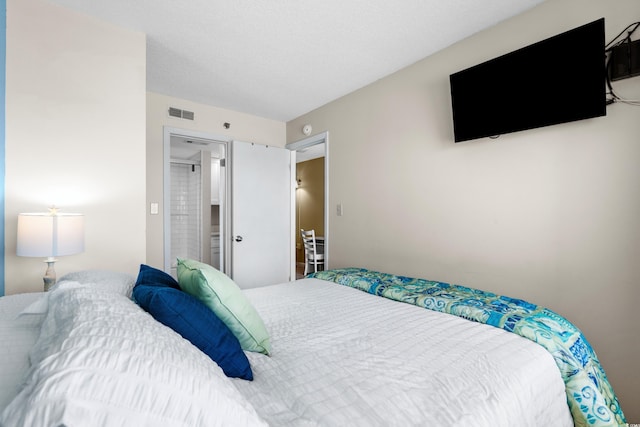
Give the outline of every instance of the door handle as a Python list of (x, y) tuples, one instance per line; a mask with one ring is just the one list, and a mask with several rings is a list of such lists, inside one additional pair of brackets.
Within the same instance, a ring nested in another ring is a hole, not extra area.
[(237, 236), (233, 239), (237, 242), (242, 242), (243, 239), (242, 236)]

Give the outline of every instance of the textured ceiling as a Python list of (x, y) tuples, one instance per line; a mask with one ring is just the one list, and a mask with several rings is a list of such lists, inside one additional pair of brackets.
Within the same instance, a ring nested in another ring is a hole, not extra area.
[(390, 74), (458, 41), (534, 6), (544, 0), (372, 0), (185, 0), (49, 0), (54, 3), (91, 15), (119, 26), (147, 33), (147, 90), (281, 121), (288, 121)]

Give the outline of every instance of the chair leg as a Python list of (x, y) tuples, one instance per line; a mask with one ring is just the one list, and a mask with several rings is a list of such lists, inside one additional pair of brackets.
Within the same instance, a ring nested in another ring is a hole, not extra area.
[(306, 257), (305, 260), (305, 266), (303, 274), (305, 277), (308, 273), (309, 261)]

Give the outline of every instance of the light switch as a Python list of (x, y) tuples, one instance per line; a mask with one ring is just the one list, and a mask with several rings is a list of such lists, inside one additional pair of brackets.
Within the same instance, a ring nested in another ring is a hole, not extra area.
[(336, 209), (337, 216), (342, 216), (343, 214), (343, 207), (342, 203), (338, 203)]
[(150, 211), (151, 215), (157, 215), (159, 212), (159, 204), (155, 202), (154, 202), (150, 204)]

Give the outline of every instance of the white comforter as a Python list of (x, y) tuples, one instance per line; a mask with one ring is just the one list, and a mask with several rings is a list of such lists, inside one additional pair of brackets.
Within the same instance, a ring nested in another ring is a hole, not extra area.
[[(313, 278), (296, 282), (244, 291), (265, 322), (271, 336), (273, 356), (247, 352), (254, 374), (254, 382), (227, 379), (215, 364), (184, 339), (156, 321), (121, 293), (70, 283), (47, 295), (30, 310), (45, 319), (38, 339), (30, 354), (33, 367), (26, 374), (24, 386), (0, 417), (1, 426), (200, 426), (266, 425), (277, 426), (544, 426), (572, 426), (561, 379), (552, 357), (541, 347), (520, 337), (492, 327), (378, 297)], [(27, 326), (32, 330), (37, 320), (27, 320)]]
[(22, 310), (38, 299), (42, 297), (42, 293), (12, 295), (10, 298), (0, 298), (0, 357), (1, 361), (0, 370), (0, 413), (16, 395), (20, 389), (24, 374), (29, 368), (29, 362), (28, 353), (35, 343), (39, 335), (40, 329), (44, 314), (19, 315)]
[(27, 375), (25, 385), (17, 396), (7, 407), (0, 418), (0, 425), (9, 427), (18, 426), (181, 426), (244, 426), (265, 425), (217, 365), (187, 341), (155, 320), (124, 295), (70, 283), (46, 295), (48, 308), (38, 340), (30, 353), (32, 366)]
[(253, 383), (235, 381), (237, 387), (255, 407), (259, 415), (274, 426), (392, 426), (532, 426), (573, 426), (566, 400), (563, 382), (551, 355), (538, 345), (518, 336), (493, 327), (375, 296), (350, 288), (314, 279), (306, 279), (293, 283), (244, 291), (263, 318), (270, 333), (273, 350), (272, 357), (248, 354), (255, 377)]

